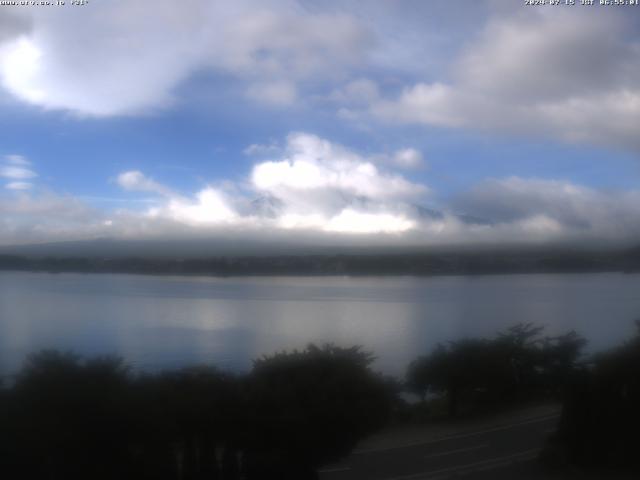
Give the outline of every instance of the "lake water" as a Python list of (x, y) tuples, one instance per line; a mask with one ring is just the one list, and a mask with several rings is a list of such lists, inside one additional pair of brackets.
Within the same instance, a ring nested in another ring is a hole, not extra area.
[(173, 277), (103, 274), (53, 274), (0, 272), (0, 370), (5, 373), (16, 370), (28, 353), (45, 348), (71, 350), (84, 355), (119, 354), (137, 369), (155, 369), (210, 362), (228, 370), (243, 371), (251, 367), (251, 359), (283, 349), (302, 348), (309, 342), (347, 345), (360, 344), (377, 355), (376, 368), (386, 373), (399, 375), (413, 358), (430, 350), (435, 344), (468, 336), (489, 336), (517, 322), (535, 322), (546, 326), (550, 335), (574, 329), (589, 339), (591, 351), (618, 344), (634, 332), (634, 320), (640, 317), (640, 275), (609, 274), (416, 277), (288, 277), (232, 278)]

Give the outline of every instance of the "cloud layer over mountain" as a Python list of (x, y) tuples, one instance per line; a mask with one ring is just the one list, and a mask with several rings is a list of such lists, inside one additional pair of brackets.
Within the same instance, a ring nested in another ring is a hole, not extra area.
[[(411, 182), (381, 161), (382, 155), (365, 156), (311, 134), (298, 132), (289, 135), (283, 148), (271, 158), (257, 161), (242, 183), (216, 181), (192, 193), (182, 193), (137, 171), (123, 171), (114, 181), (128, 196), (145, 195), (144, 202), (110, 211), (95, 208), (80, 199), (35, 187), (31, 192), (17, 188), (10, 194), (0, 197), (0, 236), (6, 244), (103, 237), (136, 239), (205, 237), (240, 238), (244, 241), (279, 238), (294, 244), (298, 238), (308, 244), (331, 245), (377, 245), (422, 247), (431, 245), (520, 244), (551, 244), (562, 242), (623, 244), (633, 242), (640, 234), (640, 191), (601, 191), (564, 181), (515, 177), (487, 180), (452, 198), (438, 209), (426, 208), (431, 203), (429, 186)], [(22, 166), (5, 167), (4, 173), (35, 176), (28, 161), (22, 157), (9, 157)]]

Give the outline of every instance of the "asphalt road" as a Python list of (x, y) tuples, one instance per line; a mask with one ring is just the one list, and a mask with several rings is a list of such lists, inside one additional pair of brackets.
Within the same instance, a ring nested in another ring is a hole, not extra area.
[(538, 466), (535, 460), (542, 447), (547, 436), (554, 431), (558, 420), (558, 414), (550, 414), (542, 416), (524, 419), (505, 424), (413, 443), (409, 445), (384, 447), (357, 451), (342, 463), (319, 471), (321, 480), (433, 480), (453, 477), (469, 479), (526, 478), (530, 472), (533, 479)]

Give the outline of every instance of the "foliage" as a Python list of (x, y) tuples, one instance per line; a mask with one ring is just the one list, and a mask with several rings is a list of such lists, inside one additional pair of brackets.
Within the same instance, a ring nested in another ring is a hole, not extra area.
[[(270, 460), (284, 458), (288, 464), (300, 462), (299, 470), (293, 478), (303, 478), (305, 468), (316, 468), (322, 464), (337, 460), (350, 452), (358, 440), (383, 425), (388, 417), (393, 394), (384, 380), (369, 369), (373, 357), (357, 347), (343, 349), (328, 344), (321, 348), (309, 344), (306, 350), (278, 354), (257, 360), (248, 380), (251, 422), (257, 429), (251, 439), (252, 458), (261, 471), (265, 471), (264, 460), (265, 452), (269, 452)], [(281, 471), (271, 473), (282, 478)], [(259, 451), (262, 458), (257, 458)]]
[(579, 368), (578, 362), (585, 340), (574, 332), (554, 337), (542, 337), (543, 328), (529, 323), (515, 325), (493, 339), (464, 339), (444, 345), (440, 344), (429, 354), (417, 359), (409, 365), (406, 376), (406, 386), (424, 400), (429, 393), (446, 395), (449, 402), (449, 415), (454, 416), (458, 413), (460, 402), (475, 404), (482, 402), (508, 402), (533, 396), (546, 396), (559, 393), (566, 378)]
[(612, 467), (640, 469), (638, 431), (640, 431), (640, 412), (637, 408), (640, 404), (640, 322), (637, 322), (638, 331), (635, 337), (623, 345), (608, 352), (596, 356), (589, 369), (572, 381), (569, 395), (564, 405), (558, 436), (556, 442), (563, 446), (566, 458), (571, 463), (591, 467)]
[(235, 376), (207, 366), (136, 376), (117, 358), (85, 360), (72, 354), (47, 351), (29, 357), (12, 387), (0, 390), (0, 468), (8, 478), (33, 479), (211, 479), (314, 478), (318, 466), (348, 454), (358, 440), (382, 424), (390, 408), (392, 395), (385, 380), (370, 369), (371, 356), (356, 347), (346, 349), (328, 345), (321, 348), (311, 345), (303, 351), (285, 352), (257, 360), (252, 371), (246, 376)]

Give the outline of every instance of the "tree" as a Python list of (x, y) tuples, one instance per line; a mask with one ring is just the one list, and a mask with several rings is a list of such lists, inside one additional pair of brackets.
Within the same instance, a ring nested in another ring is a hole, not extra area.
[(249, 411), (251, 415), (249, 423), (254, 430), (248, 440), (247, 458), (248, 478), (267, 478), (270, 474), (273, 478), (292, 479), (315, 478), (317, 468), (326, 463), (336, 461), (350, 452), (358, 440), (384, 424), (389, 414), (393, 395), (384, 379), (369, 368), (374, 357), (357, 347), (342, 348), (331, 345), (320, 347), (309, 345), (305, 350), (282, 353), (256, 360), (248, 380)]
[(24, 367), (16, 379), (9, 406), (10, 414), (9, 436), (13, 447), (12, 462), (8, 468), (16, 471), (16, 478), (63, 478), (67, 479), (86, 478), (116, 478), (127, 465), (127, 453), (125, 440), (129, 435), (125, 414), (127, 408), (124, 402), (127, 389), (127, 370), (119, 359), (104, 357), (85, 362), (75, 355), (49, 351), (45, 351), (28, 358)]
[(409, 365), (406, 375), (406, 386), (424, 401), (428, 393), (446, 395), (448, 402), (449, 416), (457, 416), (461, 402), (474, 407), (481, 403), (495, 404), (559, 392), (567, 377), (577, 368), (577, 360), (586, 341), (573, 332), (556, 337), (542, 337), (543, 328), (527, 323), (513, 326), (493, 339), (464, 339), (444, 345), (440, 344), (428, 355), (420, 357)]
[(640, 355), (640, 322), (637, 322), (638, 331), (634, 338), (619, 347), (594, 357), (589, 368), (576, 375), (571, 383), (568, 395), (564, 404), (558, 434), (556, 441), (563, 447), (566, 457), (570, 462), (587, 467), (607, 467), (630, 468), (640, 472), (640, 465), (638, 433), (640, 429)]

